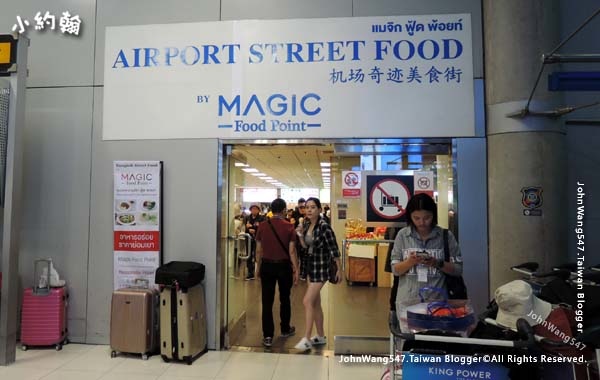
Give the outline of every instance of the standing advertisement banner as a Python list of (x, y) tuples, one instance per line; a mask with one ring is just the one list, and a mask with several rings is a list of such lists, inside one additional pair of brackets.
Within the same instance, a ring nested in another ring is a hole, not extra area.
[(162, 263), (161, 237), (162, 183), (162, 161), (115, 161), (113, 166), (114, 180), (114, 199), (113, 204), (114, 224), (114, 261), (113, 286), (115, 290), (121, 288), (133, 286), (137, 279), (146, 279), (151, 287), (155, 287), (154, 282), (155, 271)]

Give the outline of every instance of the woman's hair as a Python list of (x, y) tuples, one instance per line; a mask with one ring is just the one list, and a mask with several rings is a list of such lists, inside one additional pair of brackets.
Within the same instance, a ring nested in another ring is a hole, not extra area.
[(309, 201), (313, 201), (316, 205), (318, 209), (321, 209), (321, 203), (319, 199), (315, 197), (311, 197), (307, 199), (305, 203), (308, 203)]
[(415, 211), (422, 210), (432, 212), (433, 216), (432, 223), (432, 227), (436, 226), (438, 222), (437, 206), (435, 202), (428, 194), (424, 193), (420, 193), (415, 195), (411, 198), (407, 204), (406, 209), (407, 221), (409, 226), (415, 227), (411, 217), (411, 214)]

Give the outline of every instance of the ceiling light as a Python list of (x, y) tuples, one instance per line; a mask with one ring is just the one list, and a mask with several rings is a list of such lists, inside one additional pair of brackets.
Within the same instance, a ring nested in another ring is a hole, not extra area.
[(331, 165), (331, 163), (329, 162), (321, 162), (320, 165), (322, 167), (330, 167)]
[(259, 178), (259, 179), (264, 180), (269, 180), (274, 178), (267, 176), (262, 176), (260, 177)]
[(266, 182), (273, 183), (277, 183), (278, 181), (274, 179), (269, 179), (271, 180), (266, 180)]
[(258, 170), (253, 168), (243, 168), (242, 171), (249, 173), (258, 173)]
[(327, 173), (331, 171), (331, 170), (330, 168), (326, 168), (322, 167), (321, 170), (323, 173)]
[(260, 173), (251, 173), (251, 175), (259, 177), (266, 176), (266, 173), (262, 173), (258, 172)]
[(239, 162), (235, 162), (234, 165), (236, 167), (247, 167), (250, 165), (246, 164)]

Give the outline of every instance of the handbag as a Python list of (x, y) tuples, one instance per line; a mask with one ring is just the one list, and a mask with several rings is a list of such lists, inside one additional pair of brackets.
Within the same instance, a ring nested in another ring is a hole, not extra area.
[[(446, 282), (446, 286), (448, 294), (448, 299), (468, 299), (466, 285), (462, 276), (454, 276), (448, 275), (444, 273)], [(448, 232), (447, 228), (443, 230), (444, 250), (444, 261), (449, 262), (450, 258), (449, 251)]]
[(338, 267), (337, 263), (333, 257), (334, 256), (330, 256), (329, 264), (328, 269), (328, 281), (333, 284), (336, 284), (340, 282), (340, 281), (341, 280), (336, 278)]

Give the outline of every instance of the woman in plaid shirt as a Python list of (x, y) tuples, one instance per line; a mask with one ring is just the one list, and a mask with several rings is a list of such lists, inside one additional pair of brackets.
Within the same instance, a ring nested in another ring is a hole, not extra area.
[[(303, 300), (305, 311), (305, 335), (295, 348), (302, 350), (308, 350), (314, 345), (326, 345), (323, 326), (323, 311), (321, 305), (320, 291), (329, 277), (328, 273), (330, 257), (334, 257), (337, 263), (338, 268), (335, 281), (339, 280), (341, 276), (340, 254), (335, 235), (330, 225), (326, 223), (320, 215), (321, 211), (321, 204), (318, 198), (310, 197), (306, 202), (306, 216), (304, 225), (298, 227), (297, 231), (300, 243), (306, 250), (308, 267), (307, 272), (309, 280), (307, 290)], [(310, 339), (313, 323), (316, 327), (317, 334)]]

